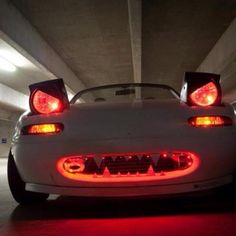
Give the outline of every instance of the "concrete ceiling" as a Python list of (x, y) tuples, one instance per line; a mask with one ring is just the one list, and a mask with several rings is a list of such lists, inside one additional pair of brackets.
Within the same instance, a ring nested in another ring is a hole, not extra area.
[[(12, 0), (13, 3), (56, 51), (77, 76), (87, 87), (109, 83), (130, 82), (134, 80), (133, 71), (128, 2), (127, 0), (70, 0), (64, 1), (52, 0), (48, 1)], [(166, 83), (177, 89), (180, 88), (183, 75), (185, 71), (195, 71), (220, 37), (230, 24), (236, 15), (236, 0), (230, 0), (183, 0), (179, 1), (167, 0), (150, 0), (140, 2), (142, 10), (142, 82)]]
[(121, 82), (131, 82), (133, 78), (132, 63), (132, 58), (130, 38), (127, 0), (111, 1), (107, 0), (59, 1), (55, 0), (45, 1), (35, 0), (37, 1), (12, 1), (24, 15), (39, 32), (47, 42), (51, 45), (78, 77), (83, 81), (86, 86), (102, 85), (103, 84)]
[(142, 50), (142, 77), (144, 81), (153, 82), (167, 83), (178, 89), (181, 87), (181, 80), (185, 71), (195, 71), (210, 51), (214, 45), (230, 24), (236, 15), (236, 1), (232, 0), (183, 0), (179, 1), (167, 0), (149, 0), (143, 1), (143, 22), (142, 26), (143, 31)]
[[(28, 94), (28, 86), (30, 83), (34, 83), (42, 81), (42, 78), (46, 77), (45, 76), (45, 75), (41, 70), (28, 60), (25, 58), (20, 56), (22, 55), (19, 53), (12, 47), (3, 40), (0, 37), (0, 57), (5, 54), (12, 57), (11, 58), (12, 60), (14, 56), (14, 60), (16, 63), (17, 69), (14, 73), (10, 73), (6, 71), (2, 70), (0, 70), (0, 82), (7, 86), (16, 90), (24, 94)], [(22, 57), (20, 58), (18, 59), (17, 57)]]

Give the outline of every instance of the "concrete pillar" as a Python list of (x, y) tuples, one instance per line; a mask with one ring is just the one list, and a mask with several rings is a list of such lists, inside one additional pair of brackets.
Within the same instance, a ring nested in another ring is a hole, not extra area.
[(231, 24), (220, 38), (212, 49), (207, 56), (200, 65), (197, 70), (198, 71), (206, 72), (217, 73), (221, 74), (221, 83), (225, 97), (226, 102), (232, 102), (236, 101), (236, 42), (236, 17)]
[(134, 78), (134, 82), (139, 83), (141, 83), (142, 78), (141, 77), (141, 54), (142, 34), (142, 7), (141, 0), (128, 0), (129, 20), (130, 32), (131, 44), (132, 54), (133, 68)]

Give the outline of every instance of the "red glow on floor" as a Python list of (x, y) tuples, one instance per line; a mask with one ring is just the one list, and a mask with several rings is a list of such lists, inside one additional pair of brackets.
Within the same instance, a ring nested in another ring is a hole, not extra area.
[(157, 216), (149, 217), (151, 216), (142, 217), (102, 219), (61, 219), (57, 220), (53, 219), (45, 219), (11, 222), (11, 224), (4, 226), (0, 229), (0, 235), (7, 235), (11, 236), (16, 235), (23, 235), (37, 236), (48, 235), (65, 236), (63, 235), (76, 236), (80, 235), (87, 236), (154, 236), (163, 235), (170, 236), (177, 235), (175, 236), (190, 235), (209, 235), (220, 236), (224, 235), (231, 236), (236, 236), (236, 227), (234, 227), (236, 215), (235, 213), (218, 214), (220, 213), (174, 215), (166, 216), (158, 215), (157, 211)]

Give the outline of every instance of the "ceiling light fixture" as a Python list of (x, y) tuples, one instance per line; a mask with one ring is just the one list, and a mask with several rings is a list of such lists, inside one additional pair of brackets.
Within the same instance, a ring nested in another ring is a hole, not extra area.
[(14, 72), (16, 69), (16, 67), (12, 64), (6, 60), (4, 58), (0, 57), (0, 69), (10, 72)]
[(18, 67), (27, 67), (25, 66), (29, 65), (29, 61), (19, 53), (15, 50), (11, 49), (13, 50), (7, 49), (9, 50), (4, 49), (0, 49), (0, 57), (4, 58), (6, 60), (12, 64)]

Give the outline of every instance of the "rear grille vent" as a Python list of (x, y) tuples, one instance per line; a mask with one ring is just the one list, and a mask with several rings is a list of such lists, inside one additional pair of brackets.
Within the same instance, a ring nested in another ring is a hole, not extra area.
[(116, 156), (110, 157), (112, 156), (101, 157), (89, 158), (85, 158), (84, 163), (85, 167), (83, 173), (86, 174), (93, 174), (95, 173), (102, 176), (106, 168), (106, 172), (114, 175), (121, 174), (135, 174), (139, 173), (141, 174), (145, 174), (152, 171), (156, 173), (163, 171), (173, 171), (179, 169), (184, 169), (188, 167), (193, 163), (189, 160), (187, 156), (179, 156), (174, 159), (173, 157), (163, 157), (163, 155), (158, 156), (150, 155), (143, 155), (141, 156), (134, 155), (130, 156)]
[(84, 155), (72, 157), (64, 158), (59, 162), (59, 168), (64, 175), (66, 174), (77, 176), (84, 176), (96, 178), (97, 177), (133, 177), (138, 176), (142, 177), (147, 176), (153, 176), (157, 175), (159, 176), (178, 171), (185, 170), (191, 167), (196, 157), (191, 153), (187, 152), (173, 152), (171, 153), (141, 154), (117, 155), (112, 154), (108, 155)]

